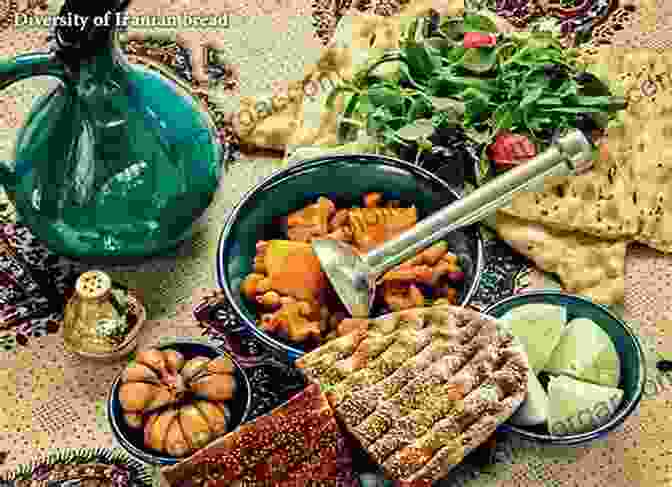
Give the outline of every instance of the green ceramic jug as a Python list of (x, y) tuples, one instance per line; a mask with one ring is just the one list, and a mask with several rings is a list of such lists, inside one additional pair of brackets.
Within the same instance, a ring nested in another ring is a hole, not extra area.
[(222, 150), (214, 123), (194, 95), (166, 76), (140, 66), (130, 64), (119, 47), (115, 22), (129, 3), (120, 4), (118, 0), (67, 0), (59, 14), (62, 19), (87, 18), (87, 24), (57, 27), (55, 33), (57, 47), (50, 52), (23, 55), (0, 62), (0, 89), (25, 78), (41, 75), (53, 76), (61, 80), (59, 86), (34, 103), (15, 145), (14, 161), (0, 164), (0, 181), (15, 204), (20, 218), (52, 251), (72, 258), (115, 260), (154, 255), (173, 248), (190, 236), (193, 222), (207, 209), (218, 186), (221, 169)]

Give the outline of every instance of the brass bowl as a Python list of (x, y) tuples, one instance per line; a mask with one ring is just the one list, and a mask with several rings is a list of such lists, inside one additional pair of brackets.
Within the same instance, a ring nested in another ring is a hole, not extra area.
[(78, 349), (69, 349), (74, 353), (84, 358), (106, 362), (119, 360), (125, 357), (135, 350), (137, 346), (138, 338), (139, 333), (147, 317), (146, 309), (138, 297), (130, 291), (128, 293), (128, 300), (129, 312), (136, 317), (136, 322), (127, 334), (123, 342), (118, 346), (105, 353), (99, 353), (89, 352)]

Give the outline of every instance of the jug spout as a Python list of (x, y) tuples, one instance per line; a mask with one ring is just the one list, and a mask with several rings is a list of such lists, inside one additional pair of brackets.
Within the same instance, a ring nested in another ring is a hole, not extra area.
[(36, 76), (53, 76), (65, 81), (66, 77), (66, 70), (65, 65), (61, 59), (54, 53), (34, 53), (30, 54), (21, 55), (11, 59), (0, 60), (0, 90), (5, 88), (17, 81)]

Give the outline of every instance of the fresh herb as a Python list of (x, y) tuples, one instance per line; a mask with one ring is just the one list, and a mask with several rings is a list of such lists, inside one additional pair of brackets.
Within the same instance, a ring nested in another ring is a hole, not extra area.
[[(459, 127), (462, 135), (481, 146), (481, 159), (486, 158), (486, 149), (502, 131), (528, 136), (541, 151), (558, 133), (575, 128), (588, 131), (604, 129), (625, 106), (622, 98), (612, 96), (608, 86), (595, 75), (582, 71), (577, 64), (575, 51), (564, 49), (556, 35), (546, 32), (520, 32), (509, 34), (498, 33), (494, 22), (487, 16), (470, 14), (463, 17), (444, 17), (438, 20), (434, 14), (427, 19), (412, 20), (400, 41), (400, 48), (373, 59), (348, 82), (342, 82), (329, 96), (329, 107), (338, 94), (347, 94), (346, 107), (341, 120), (339, 134), (343, 142), (355, 143), (363, 134), (373, 139), (376, 149), (413, 147), (416, 162), (432, 150), (431, 135), (440, 129)], [(399, 80), (382, 79), (372, 74), (380, 65), (395, 62), (399, 68)], [(464, 47), (475, 44), (482, 47)]]
[(453, 189), (461, 193), (465, 191), (468, 184), (478, 184), (477, 174), (485, 172), (483, 168), (478, 167), (481, 149), (479, 145), (468, 138), (460, 126), (453, 124), (436, 128), (431, 136), (395, 148), (396, 156), (415, 163), (451, 183)]
[(126, 336), (129, 327), (128, 322), (124, 319), (101, 319), (96, 324), (96, 334), (101, 337), (111, 338), (114, 341), (121, 341)]
[(113, 306), (120, 316), (125, 316), (129, 308), (129, 304), (128, 291), (124, 289), (117, 287), (113, 287), (110, 294), (111, 300), (110, 300)]
[(497, 28), (495, 22), (488, 17), (483, 15), (478, 15), (468, 14), (464, 16), (463, 23), (465, 32), (472, 32), (495, 33), (497, 32)]

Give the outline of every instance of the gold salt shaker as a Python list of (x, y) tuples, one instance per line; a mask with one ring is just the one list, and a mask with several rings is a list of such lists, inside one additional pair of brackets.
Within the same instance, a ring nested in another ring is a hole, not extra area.
[(120, 343), (101, 331), (105, 324), (125, 323), (126, 317), (121, 315), (112, 302), (112, 282), (110, 276), (101, 271), (93, 270), (81, 274), (76, 283), (75, 292), (66, 305), (64, 314), (63, 333), (65, 346), (69, 351), (83, 355), (105, 355), (118, 350)]

